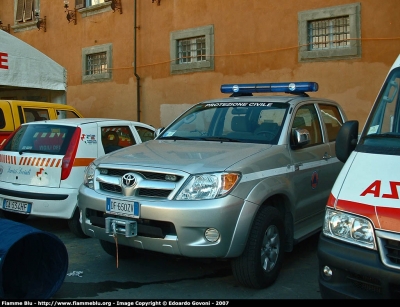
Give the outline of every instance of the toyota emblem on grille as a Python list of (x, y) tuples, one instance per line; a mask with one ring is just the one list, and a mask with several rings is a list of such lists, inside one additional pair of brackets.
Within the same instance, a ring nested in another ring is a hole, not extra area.
[(136, 179), (133, 173), (127, 173), (123, 175), (122, 180), (122, 187), (127, 188), (131, 188), (135, 186), (136, 184)]
[(121, 179), (121, 191), (124, 196), (133, 196), (135, 192), (135, 187), (137, 186), (138, 182), (138, 178), (135, 177), (135, 174), (131, 173), (127, 173), (123, 175)]

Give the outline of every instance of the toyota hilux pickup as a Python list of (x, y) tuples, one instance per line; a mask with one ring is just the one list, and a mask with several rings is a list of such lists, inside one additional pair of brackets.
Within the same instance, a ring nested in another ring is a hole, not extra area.
[(257, 289), (267, 287), (275, 281), (281, 269), (285, 252), (290, 252), (295, 244), (321, 230), (326, 202), (334, 182), (343, 164), (335, 157), (335, 141), (337, 132), (346, 120), (344, 112), (338, 103), (329, 99), (309, 97), (308, 93), (319, 90), (316, 82), (290, 82), (286, 83), (223, 84), (220, 91), (230, 96), (197, 103), (171, 123), (153, 140), (112, 153), (95, 160), (87, 167), (78, 197), (82, 229), (85, 234), (98, 239), (105, 252), (116, 257), (131, 257), (137, 249), (185, 257), (231, 260), (233, 273), (237, 281), (244, 286)]

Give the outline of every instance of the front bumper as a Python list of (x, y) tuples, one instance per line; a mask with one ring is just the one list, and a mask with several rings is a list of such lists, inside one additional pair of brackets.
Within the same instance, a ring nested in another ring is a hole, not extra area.
[[(78, 205), (81, 211), (82, 222), (82, 229), (86, 235), (110, 242), (115, 242), (112, 234), (106, 232), (105, 219), (110, 216), (123, 220), (137, 222), (137, 236), (130, 237), (117, 233), (119, 244), (141, 249), (182, 256), (201, 258), (227, 258), (239, 256), (243, 251), (254, 214), (258, 206), (233, 196), (228, 196), (218, 199), (199, 201), (177, 201), (165, 199), (140, 200), (140, 219), (134, 219), (126, 217), (111, 215), (105, 213), (106, 196), (81, 185), (79, 192)], [(220, 232), (220, 238), (215, 242), (209, 242), (205, 237), (205, 231), (210, 228), (215, 228)]]
[[(337, 298), (342, 299), (347, 298), (370, 299), (400, 298), (400, 271), (386, 266), (382, 263), (378, 251), (364, 248), (337, 240), (325, 236), (321, 233), (318, 246), (319, 276), (319, 286), (322, 298), (327, 299)], [(326, 265), (332, 270), (332, 277), (327, 277), (323, 272)]]

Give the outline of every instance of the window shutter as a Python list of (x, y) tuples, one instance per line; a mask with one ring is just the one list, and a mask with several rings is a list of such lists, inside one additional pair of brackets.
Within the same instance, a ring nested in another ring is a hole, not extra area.
[(75, 8), (77, 9), (84, 8), (85, 6), (85, 2), (87, 1), (83, 0), (75, 0)]
[(18, 0), (17, 3), (16, 20), (17, 21), (23, 21), (23, 17), (24, 7), (25, 0)]
[(32, 20), (33, 18), (33, 0), (25, 0), (24, 20), (25, 21)]

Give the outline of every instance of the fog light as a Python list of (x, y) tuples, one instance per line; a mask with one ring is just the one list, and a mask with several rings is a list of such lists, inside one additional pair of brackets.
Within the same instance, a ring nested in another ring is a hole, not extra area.
[(214, 242), (218, 241), (220, 237), (220, 233), (214, 228), (208, 228), (205, 232), (205, 238), (210, 242)]
[(323, 270), (323, 274), (327, 277), (331, 277), (333, 273), (332, 274), (332, 270), (327, 266), (324, 266)]

